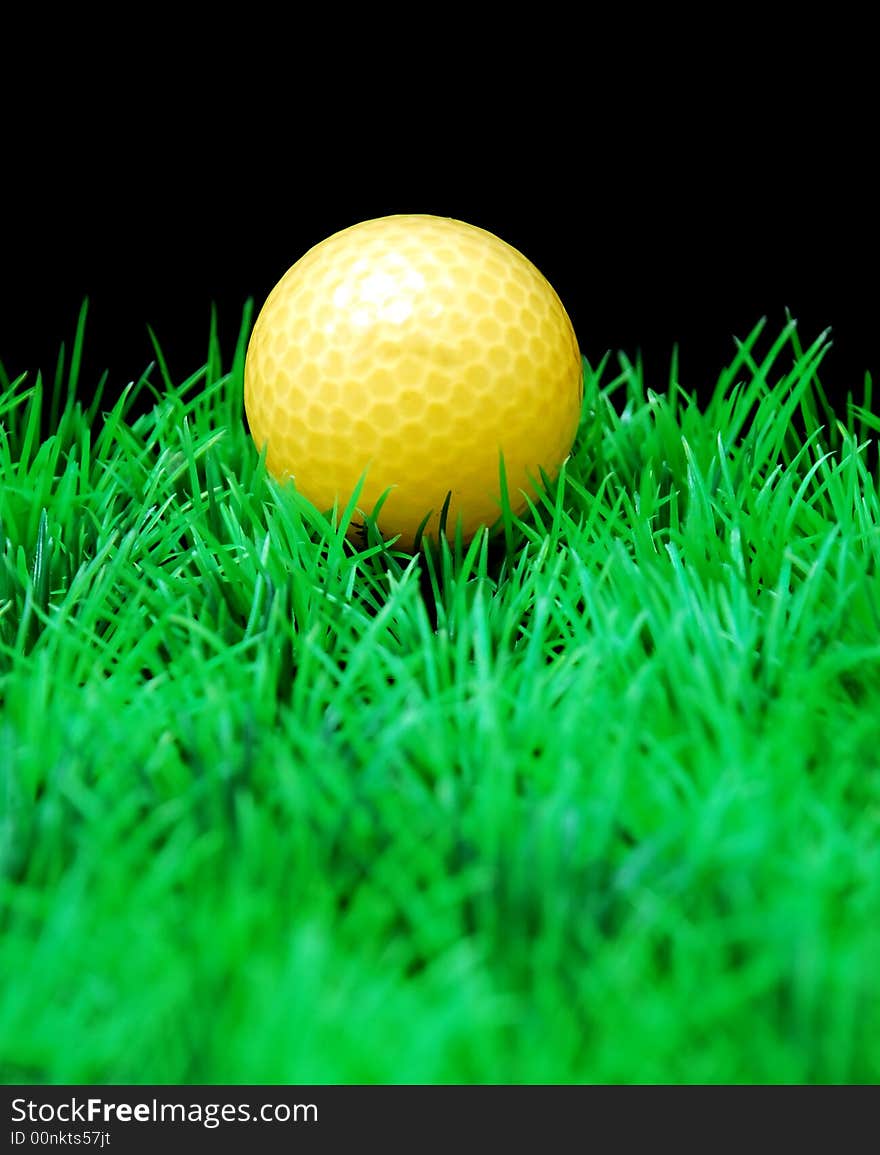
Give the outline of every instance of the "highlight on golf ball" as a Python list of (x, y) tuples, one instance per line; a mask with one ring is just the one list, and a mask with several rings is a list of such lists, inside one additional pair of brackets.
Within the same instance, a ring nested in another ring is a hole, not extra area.
[(249, 339), (244, 374), (245, 408), (251, 433), (273, 476), (293, 479), (298, 491), (323, 510), (344, 507), (363, 477), (357, 508), (368, 515), (387, 492), (375, 521), (386, 539), (399, 535), (398, 547), (412, 549), (421, 526), (426, 537), (437, 539), (445, 506), (445, 532), (452, 538), (458, 524), (465, 540), (499, 520), (502, 510), (501, 456), (511, 508), (518, 514), (541, 486), (541, 471), (554, 478), (571, 450), (578, 426), (583, 395), (582, 362), (571, 320), (552, 286), (525, 256), (490, 232), (457, 220), (427, 215), (397, 215), (360, 222), (319, 242), (287, 271), (266, 299)]

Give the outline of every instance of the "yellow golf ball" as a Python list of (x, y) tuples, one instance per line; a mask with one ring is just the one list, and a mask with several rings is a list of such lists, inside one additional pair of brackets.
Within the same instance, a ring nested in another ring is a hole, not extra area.
[(357, 507), (367, 515), (388, 491), (376, 521), (385, 538), (399, 535), (398, 546), (411, 549), (421, 524), (427, 537), (439, 536), (441, 513), (448, 500), (445, 528), (450, 537), (459, 523), (465, 540), (501, 517), (501, 456), (511, 507), (519, 513), (540, 486), (541, 470), (554, 477), (571, 450), (582, 403), (582, 361), (570, 319), (550, 283), (524, 255), (493, 234), (461, 221), (426, 215), (397, 215), (360, 222), (319, 242), (288, 270), (267, 297), (252, 331), (245, 362), (245, 406), (251, 433), (273, 476), (293, 479), (298, 490), (321, 509), (343, 508), (363, 478)]

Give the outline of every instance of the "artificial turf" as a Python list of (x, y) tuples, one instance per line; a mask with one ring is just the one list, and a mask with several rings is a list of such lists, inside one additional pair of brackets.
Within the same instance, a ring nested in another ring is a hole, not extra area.
[(206, 365), (184, 382), (172, 380), (160, 352), (141, 380), (107, 403), (79, 380), (84, 322), (55, 374), (0, 381), (0, 1076), (6, 1083), (877, 1082), (880, 1073), (880, 507), (870, 382), (833, 410), (819, 381), (826, 336), (803, 348), (793, 321), (777, 335), (758, 324), (702, 399), (680, 388), (674, 356), (668, 380), (649, 389), (640, 365), (621, 357), (585, 368), (585, 404), (577, 444), (564, 472), (523, 520), (506, 516), (500, 534), (408, 558), (370, 535), (358, 549), (333, 520), (266, 474), (243, 423), (242, 371), (250, 311), (227, 363), (212, 329)]

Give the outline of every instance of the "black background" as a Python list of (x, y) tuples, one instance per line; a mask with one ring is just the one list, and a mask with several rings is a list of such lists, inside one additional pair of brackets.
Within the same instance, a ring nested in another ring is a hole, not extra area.
[(717, 54), (718, 31), (698, 29), (701, 40), (653, 47), (649, 34), (635, 56), (626, 40), (598, 40), (558, 62), (542, 47), (531, 60), (498, 54), (493, 67), (463, 51), (421, 71), (418, 57), (381, 84), (366, 70), (340, 104), (333, 101), (339, 70), (289, 88), (223, 71), (180, 100), (159, 104), (165, 63), (153, 61), (146, 78), (125, 69), (86, 90), (81, 78), (45, 113), (8, 106), (2, 147), (4, 203), (0, 225), (0, 357), (9, 373), (53, 367), (61, 340), (70, 341), (83, 297), (90, 297), (83, 390), (108, 368), (111, 395), (142, 371), (153, 356), (146, 326), (153, 326), (175, 378), (194, 372), (205, 360), (211, 305), (217, 305), (222, 348), (231, 354), (246, 299), (261, 303), (276, 280), (312, 243), (357, 220), (400, 211), (456, 216), (495, 232), (529, 256), (557, 289), (573, 320), (583, 351), (594, 364), (608, 350), (643, 356), (649, 385), (665, 387), (674, 344), (679, 346), (681, 382), (705, 392), (734, 353), (734, 342), (766, 316), (768, 339), (777, 334), (790, 310), (806, 343), (830, 326), (834, 343), (822, 376), (827, 387), (860, 393), (865, 371), (880, 369), (876, 324), (880, 259), (874, 169), (877, 133), (868, 63), (855, 56), (866, 35), (853, 28), (834, 52), (820, 27), (802, 44), (789, 27), (766, 48), (766, 29), (746, 28), (732, 54)]

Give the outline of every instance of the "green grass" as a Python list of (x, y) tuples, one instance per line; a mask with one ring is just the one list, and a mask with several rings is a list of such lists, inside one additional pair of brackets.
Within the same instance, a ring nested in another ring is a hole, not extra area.
[(654, 392), (626, 357), (587, 367), (583, 422), (569, 467), (525, 520), (507, 519), (500, 537), (409, 559), (375, 538), (358, 551), (320, 510), (268, 477), (244, 429), (241, 385), (248, 312), (237, 349), (224, 363), (213, 329), (206, 366), (176, 383), (161, 358), (114, 403), (78, 401), (83, 325), (53, 378), (0, 379), (0, 1078), (7, 1082), (131, 1083), (250, 1082), (878, 1082), (880, 1075), (880, 515), (871, 387), (833, 413), (817, 378), (827, 338), (802, 348), (793, 322), (775, 338), (761, 325), (737, 346), (713, 393), (700, 405), (671, 379)]

